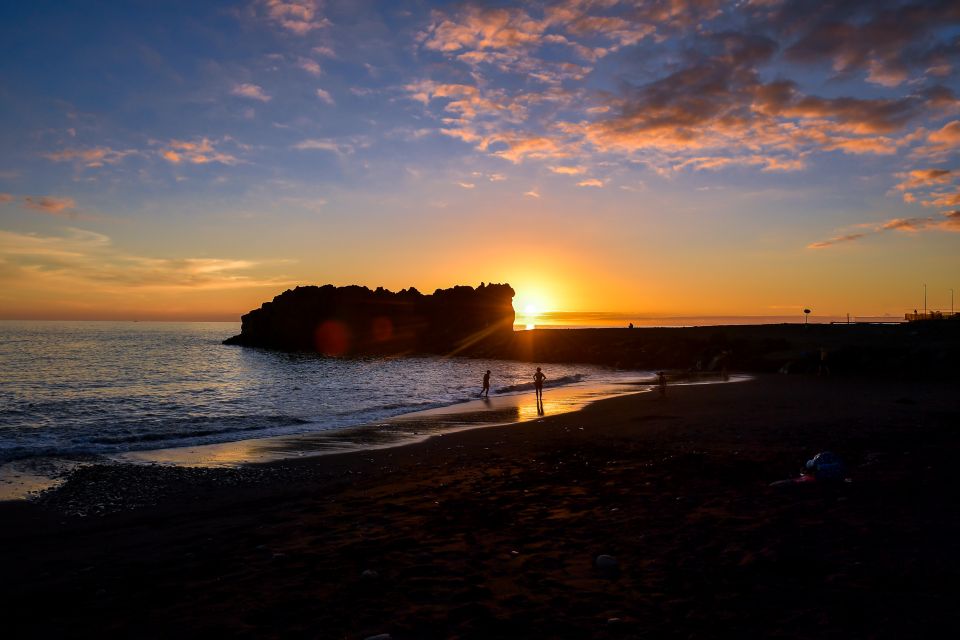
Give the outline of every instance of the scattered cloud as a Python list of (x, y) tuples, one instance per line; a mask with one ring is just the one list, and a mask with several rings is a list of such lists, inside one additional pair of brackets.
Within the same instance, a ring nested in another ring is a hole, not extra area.
[[(429, 78), (406, 84), (407, 95), (436, 119), (438, 132), (473, 146), (476, 150), (516, 163), (577, 157), (588, 159), (614, 155), (640, 159), (657, 172), (751, 167), (764, 173), (805, 170), (821, 154), (892, 156), (926, 141), (915, 153), (948, 153), (960, 138), (960, 120), (928, 134), (922, 124), (960, 110), (960, 99), (941, 79), (952, 73), (950, 42), (943, 25), (960, 23), (960, 13), (943, 2), (871, 2), (864, 0), (810, 6), (800, 0), (753, 0), (732, 6), (719, 0), (657, 0), (640, 4), (615, 0), (562, 0), (516, 7), (491, 7), (486, 3), (468, 2), (434, 12), (430, 24), (417, 36), (423, 51), (446, 60), (442, 69), (460, 68), (457, 83)], [(616, 90), (587, 90), (583, 82), (594, 73), (594, 63), (624, 47), (647, 45), (670, 38), (682, 45), (682, 53), (656, 61), (657, 53), (618, 59), (623, 74)], [(783, 74), (796, 69), (803, 80), (825, 66), (840, 79), (855, 79), (885, 88), (882, 93), (847, 95), (832, 88), (825, 96)], [(581, 175), (584, 167), (553, 164), (550, 171)], [(505, 74), (518, 74), (526, 82), (504, 82)]]
[(0, 193), (0, 204), (8, 203), (13, 202), (15, 198), (12, 194), (6, 193)]
[(157, 258), (133, 254), (117, 249), (107, 235), (69, 227), (62, 235), (44, 235), (0, 230), (0, 261), (6, 264), (5, 278), (18, 281), (28, 280), (67, 287), (79, 287), (89, 293), (104, 291), (120, 293), (159, 291), (215, 290), (287, 284), (278, 280), (253, 278), (242, 273), (262, 264), (247, 260), (212, 258)]
[(312, 31), (330, 26), (330, 22), (322, 14), (323, 3), (319, 0), (261, 0), (259, 4), (268, 19), (283, 28), (299, 36), (304, 36)]
[(578, 182), (576, 186), (583, 187), (604, 187), (604, 182), (598, 179), (594, 178), (590, 178)]
[(960, 209), (946, 212), (939, 216), (918, 217), (910, 218), (894, 218), (875, 225), (860, 225), (867, 229), (861, 232), (839, 235), (824, 241), (813, 242), (806, 247), (810, 249), (824, 249), (838, 244), (850, 242), (886, 232), (896, 232), (912, 234), (929, 231), (960, 232)]
[(526, 192), (525, 191), (524, 196), (525, 196), (534, 198), (539, 199), (541, 196), (538, 191), (534, 190), (530, 190)]
[(159, 156), (171, 164), (178, 165), (183, 163), (197, 165), (216, 163), (227, 165), (239, 164), (239, 160), (233, 155), (217, 149), (219, 142), (213, 141), (208, 138), (201, 138), (193, 141), (179, 140), (171, 140), (164, 143), (156, 142), (152, 143), (160, 147), (158, 151)]
[(960, 120), (955, 120), (946, 124), (941, 128), (928, 134), (926, 138), (926, 144), (919, 147), (914, 150), (914, 155), (932, 160), (944, 159), (949, 154), (955, 152), (960, 148)]
[(259, 85), (248, 83), (235, 84), (230, 94), (264, 102), (269, 102), (272, 98), (272, 97), (264, 93), (262, 88)]
[(319, 63), (309, 58), (300, 58), (298, 61), (297, 66), (311, 75), (318, 76), (322, 75), (323, 71)]
[(328, 151), (338, 154), (348, 154), (354, 152), (354, 147), (349, 144), (340, 143), (331, 139), (307, 139), (293, 145), (293, 149), (302, 151), (307, 150), (313, 150)]
[(317, 88), (316, 93), (317, 97), (323, 102), (329, 105), (333, 105), (336, 103), (330, 93), (323, 89)]
[(54, 152), (43, 154), (44, 158), (56, 162), (72, 162), (80, 166), (88, 168), (97, 168), (118, 163), (127, 157), (138, 153), (134, 150), (119, 150), (101, 146), (83, 149), (77, 148), (69, 148)]
[(76, 203), (74, 199), (65, 197), (41, 196), (24, 196), (23, 199), (24, 206), (29, 209), (50, 215), (59, 216), (69, 216), (76, 208)]
[(457, 182), (456, 184), (461, 187), (465, 189), (472, 189), (476, 188), (474, 183), (462, 182)]
[(586, 171), (586, 167), (580, 166), (549, 166), (549, 170), (556, 174), (567, 175), (578, 175), (582, 174)]
[(827, 240), (810, 243), (807, 248), (814, 249), (820, 249), (846, 242), (851, 242), (866, 237), (867, 234), (863, 233), (855, 233), (851, 234), (847, 234), (836, 236)]

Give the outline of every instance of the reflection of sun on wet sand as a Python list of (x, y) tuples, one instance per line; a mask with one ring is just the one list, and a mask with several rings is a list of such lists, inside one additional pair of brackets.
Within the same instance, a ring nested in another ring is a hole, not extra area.
[(649, 391), (650, 385), (639, 381), (633, 384), (596, 384), (582, 383), (544, 389), (542, 412), (538, 408), (534, 392), (497, 395), (448, 406), (403, 415), (375, 424), (304, 434), (189, 447), (129, 452), (117, 455), (114, 459), (125, 462), (151, 462), (174, 465), (217, 467), (230, 467), (248, 463), (259, 463), (315, 455), (326, 455), (364, 449), (392, 447), (419, 441), (434, 435), (482, 427), (530, 421), (549, 415), (556, 415), (577, 410), (596, 400), (625, 394)]

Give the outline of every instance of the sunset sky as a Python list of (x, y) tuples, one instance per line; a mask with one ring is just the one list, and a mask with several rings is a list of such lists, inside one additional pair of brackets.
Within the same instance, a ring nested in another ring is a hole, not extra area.
[(238, 319), (239, 315), (298, 283), (421, 289), (507, 281), (517, 290), (516, 308), (674, 315), (798, 315), (807, 306), (820, 316), (900, 314), (921, 307), (926, 283), (930, 308), (950, 309), (950, 290), (960, 283), (960, 2), (717, 0), (478, 2), (312, 0), (3, 2), (0, 17), (0, 318)]

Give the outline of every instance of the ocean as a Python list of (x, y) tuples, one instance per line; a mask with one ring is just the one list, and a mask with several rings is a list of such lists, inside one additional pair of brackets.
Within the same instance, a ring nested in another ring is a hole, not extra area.
[[(435, 357), (336, 359), (307, 354), (290, 354), (222, 345), (221, 340), (239, 332), (239, 323), (165, 322), (0, 321), (0, 465), (29, 459), (52, 458), (93, 461), (128, 452), (188, 447), (271, 437), (321, 433), (376, 423), (399, 415), (466, 402), (477, 397), (485, 369), (493, 370), (491, 385), (493, 395), (531, 392), (534, 367), (531, 363)], [(640, 376), (592, 366), (549, 364), (547, 388), (617, 383)]]

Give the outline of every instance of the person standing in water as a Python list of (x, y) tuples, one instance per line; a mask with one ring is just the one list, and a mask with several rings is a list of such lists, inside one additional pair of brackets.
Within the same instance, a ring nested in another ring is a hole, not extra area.
[(657, 375), (658, 376), (659, 390), (661, 398), (665, 398), (667, 391), (667, 380), (664, 372), (660, 371)]
[(538, 402), (538, 406), (542, 406), (543, 383), (547, 377), (542, 371), (540, 367), (537, 367), (536, 371), (533, 377), (537, 402)]
[(483, 376), (482, 383), (482, 389), (480, 393), (480, 397), (489, 397), (489, 388), (491, 371), (487, 370)]

